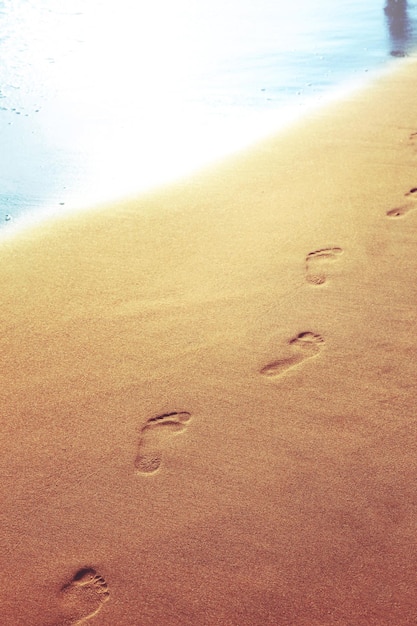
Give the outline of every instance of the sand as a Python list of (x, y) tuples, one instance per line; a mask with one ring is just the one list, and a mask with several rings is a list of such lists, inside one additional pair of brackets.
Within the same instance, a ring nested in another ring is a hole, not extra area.
[(417, 158), (416, 61), (405, 60), (389, 73), (337, 103), (321, 108), (284, 132), (197, 175), (138, 198), (38, 225), (0, 244), (1, 321), (1, 481), (0, 610), (2, 626), (52, 626), (82, 623), (100, 626), (386, 626), (416, 624), (416, 444)]

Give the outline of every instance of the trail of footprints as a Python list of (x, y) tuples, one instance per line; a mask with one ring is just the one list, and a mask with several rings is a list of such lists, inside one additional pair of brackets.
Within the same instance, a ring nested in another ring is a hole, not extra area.
[[(61, 590), (60, 595), (62, 619), (56, 626), (74, 626), (83, 624), (98, 613), (110, 597), (107, 582), (92, 568), (86, 567), (79, 570)], [(134, 465), (137, 474), (143, 476), (152, 476), (160, 470), (163, 460), (164, 452), (171, 438), (185, 431), (191, 419), (191, 413), (184, 411), (174, 411), (149, 418), (141, 430)], [(305, 330), (288, 341), (285, 355), (270, 362), (260, 369), (259, 373), (264, 377), (275, 379), (298, 367), (306, 361), (313, 359), (320, 355), (325, 342), (320, 334)], [(326, 284), (332, 264), (338, 260), (343, 252), (341, 247), (329, 247), (316, 250), (307, 254), (305, 261), (305, 270), (306, 282), (315, 287)], [(412, 210), (417, 209), (417, 187), (413, 187), (404, 195), (411, 200), (387, 211), (386, 215), (390, 218), (401, 218)], [(417, 132), (411, 134), (410, 140), (417, 139)]]
[(403, 203), (396, 207), (389, 210), (386, 215), (390, 218), (399, 218), (403, 217), (411, 211), (417, 209), (417, 187), (412, 187), (408, 192), (403, 195), (411, 200)]
[[(277, 378), (300, 365), (305, 361), (317, 357), (320, 353), (325, 342), (321, 335), (310, 331), (306, 331), (300, 333), (288, 341), (287, 350), (289, 354), (272, 361), (260, 369), (260, 374), (269, 378)], [(343, 252), (343, 249), (339, 247), (326, 247), (308, 253), (305, 259), (305, 271), (306, 281), (313, 286), (320, 286), (327, 282), (329, 273), (332, 265), (340, 256)]]

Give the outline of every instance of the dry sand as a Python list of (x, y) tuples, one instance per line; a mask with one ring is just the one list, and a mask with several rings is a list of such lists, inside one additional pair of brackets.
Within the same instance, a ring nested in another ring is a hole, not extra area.
[(1, 511), (0, 609), (2, 626), (46, 626), (85, 623), (100, 626), (403, 626), (417, 623), (416, 520), (416, 416), (417, 192), (417, 63), (404, 60), (396, 70), (338, 103), (315, 112), (291, 129), (193, 178), (134, 200), (41, 225), (1, 244), (0, 255), (1, 313)]

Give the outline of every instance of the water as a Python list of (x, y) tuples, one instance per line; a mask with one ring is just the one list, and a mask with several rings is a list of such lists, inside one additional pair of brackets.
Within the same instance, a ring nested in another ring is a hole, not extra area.
[(7, 229), (18, 220), (53, 214), (136, 193), (180, 176), (246, 145), (303, 112), (309, 103), (368, 77), (371, 72), (403, 56), (414, 54), (417, 38), (417, 5), (403, 0), (294, 0), (290, 2), (271, 0), (201, 0), (153, 0), (152, 4), (128, 0), (0, 0), (0, 228)]

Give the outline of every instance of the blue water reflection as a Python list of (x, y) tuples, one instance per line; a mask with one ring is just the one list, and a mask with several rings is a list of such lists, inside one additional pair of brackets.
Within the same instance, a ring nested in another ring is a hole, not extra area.
[(276, 127), (313, 98), (317, 98), (349, 80), (362, 77), (396, 57), (411, 55), (416, 46), (416, 6), (405, 0), (320, 0), (294, 0), (290, 4), (266, 0), (212, 1), (196, 3), (192, 0), (155, 0), (151, 3), (123, 0), (116, 4), (111, 0), (72, 0), (70, 5), (62, 0), (0, 0), (0, 228), (22, 215), (39, 214), (42, 209), (52, 213), (137, 192), (183, 174), (249, 142)]

